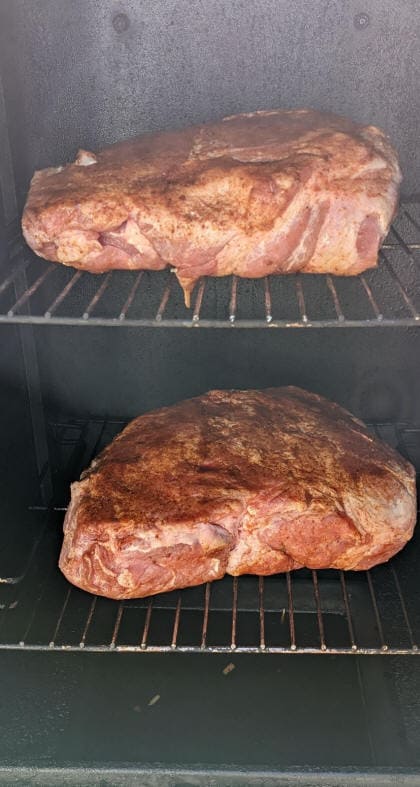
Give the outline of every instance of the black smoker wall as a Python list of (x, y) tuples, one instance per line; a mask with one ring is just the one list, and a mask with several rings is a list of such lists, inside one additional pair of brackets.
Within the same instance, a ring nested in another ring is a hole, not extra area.
[(103, 0), (3, 0), (0, 9), (0, 54), (19, 197), (22, 202), (32, 170), (73, 158), (78, 147), (94, 148), (143, 131), (181, 126), (237, 112), (277, 106), (312, 106), (349, 115), (362, 122), (378, 123), (388, 131), (401, 154), (406, 195), (419, 191), (420, 149), (418, 144), (420, 63), (419, 51), (420, 17), (417, 0), (316, 0)]
[[(34, 169), (71, 159), (78, 147), (93, 148), (139, 132), (203, 121), (234, 112), (272, 106), (310, 105), (351, 115), (360, 121), (378, 123), (389, 132), (400, 153), (405, 178), (403, 190), (407, 195), (420, 191), (419, 100), (420, 69), (418, 0), (371, 0), (342, 2), (299, 0), (83, 0), (7, 0), (0, 4), (0, 58), (7, 121), (20, 211)], [(38, 328), (35, 333), (44, 402), (50, 411), (66, 414), (106, 413), (125, 417), (215, 387), (247, 387), (297, 383), (331, 396), (367, 419), (419, 421), (417, 332), (383, 330), (367, 331), (147, 331)], [(10, 390), (16, 389), (19, 370), (14, 362), (2, 368)], [(18, 430), (23, 429), (24, 417), (13, 420)]]
[(154, 330), (57, 328), (51, 329), (39, 328), (35, 331), (44, 401), (49, 413), (74, 416), (94, 414), (128, 418), (152, 408), (170, 404), (182, 398), (196, 395), (212, 388), (261, 388), (275, 385), (298, 384), (335, 399), (367, 420), (420, 422), (418, 343), (419, 332), (400, 329), (326, 330), (202, 330), (198, 329)]

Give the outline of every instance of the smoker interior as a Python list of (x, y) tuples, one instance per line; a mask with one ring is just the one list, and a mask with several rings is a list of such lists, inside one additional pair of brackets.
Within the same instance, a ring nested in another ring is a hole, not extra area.
[[(0, 647), (8, 648), (136, 651), (231, 652), (417, 654), (420, 640), (420, 591), (417, 580), (419, 541), (418, 537), (391, 562), (364, 572), (320, 571), (303, 570), (273, 577), (231, 577), (199, 587), (159, 595), (155, 597), (118, 602), (90, 595), (71, 586), (57, 568), (64, 512), (68, 501), (69, 485), (89, 462), (125, 425), (122, 421), (111, 419), (70, 420), (48, 423), (51, 463), (56, 477), (50, 506), (30, 505), (25, 515), (25, 549), (14, 537), (2, 555), (0, 597)], [(372, 431), (389, 442), (418, 467), (420, 459), (420, 428), (399, 424), (376, 424)]]
[[(304, 571), (268, 578), (242, 577), (147, 599), (118, 603), (83, 593), (66, 582), (57, 567), (63, 517), (69, 498), (69, 484), (134, 415), (216, 388), (257, 388), (295, 383), (336, 400), (367, 421), (372, 431), (398, 449), (420, 472), (419, 334), (420, 318), (420, 201), (418, 13), (413, 2), (322, 3), (237, 0), (139, 2), (114, 0), (16, 0), (0, 4), (0, 334), (0, 408), (3, 443), (0, 506), (0, 651), (1, 697), (0, 784), (324, 785), (417, 783), (420, 776), (420, 644), (419, 535), (393, 560), (368, 572)], [(115, 272), (102, 276), (84, 274), (37, 259), (21, 239), (20, 216), (33, 170), (72, 159), (78, 147), (93, 148), (143, 131), (171, 128), (256, 108), (306, 105), (337, 112), (384, 127), (399, 150), (404, 177), (402, 203), (382, 251), (378, 268), (355, 278), (288, 276), (259, 280), (202, 280), (195, 289), (191, 311), (186, 309), (172, 273)]]
[(40, 260), (30, 249), (22, 250), (19, 236), (12, 254), (15, 263), (0, 282), (0, 322), (39, 325), (82, 325), (91, 327), (232, 328), (295, 328), (405, 327), (414, 326), (420, 319), (420, 276), (418, 263), (420, 258), (420, 204), (416, 201), (404, 201), (380, 253), (379, 267), (353, 278), (296, 274), (243, 280), (236, 276), (219, 278), (201, 278), (192, 295), (192, 308), (186, 308), (181, 290), (171, 271), (119, 271), (96, 275)]

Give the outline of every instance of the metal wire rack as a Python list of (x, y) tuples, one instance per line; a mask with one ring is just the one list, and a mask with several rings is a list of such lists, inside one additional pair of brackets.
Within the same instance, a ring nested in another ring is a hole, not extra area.
[(95, 275), (40, 260), (18, 241), (11, 251), (11, 260), (0, 275), (0, 322), (65, 325), (140, 327), (210, 327), (275, 328), (415, 326), (420, 324), (420, 203), (408, 202), (403, 205), (381, 250), (379, 267), (356, 277), (336, 277), (328, 275), (299, 275), (273, 276), (255, 280), (234, 277), (202, 279), (194, 290), (191, 310), (185, 307), (180, 289), (172, 272), (113, 271), (102, 275)]
[[(10, 571), (0, 578), (0, 648), (12, 649), (164, 652), (169, 651), (192, 652), (251, 653), (420, 654), (420, 588), (418, 577), (420, 538), (416, 538), (390, 562), (366, 572), (316, 571), (303, 570), (271, 577), (231, 577), (206, 585), (144, 599), (117, 602), (85, 593), (70, 585), (57, 569), (63, 519), (70, 482), (91, 459), (122, 428), (122, 421), (75, 421), (52, 424), (50, 428), (51, 458), (57, 470), (54, 503), (50, 508), (32, 507), (27, 513), (34, 537), (26, 552), (16, 545), (17, 554), (10, 554)], [(405, 425), (377, 424), (375, 432), (397, 448), (419, 467), (420, 463), (420, 429)]]

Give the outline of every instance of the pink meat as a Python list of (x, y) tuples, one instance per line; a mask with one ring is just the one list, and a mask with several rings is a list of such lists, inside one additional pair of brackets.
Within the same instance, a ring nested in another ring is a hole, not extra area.
[(213, 124), (176, 131), (151, 134), (111, 146), (96, 154), (80, 150), (75, 163), (34, 173), (22, 221), (23, 231), (28, 244), (42, 257), (95, 273), (114, 268), (159, 269), (172, 265), (188, 299), (196, 281), (203, 275), (260, 277), (272, 273), (306, 272), (351, 275), (376, 265), (379, 245), (386, 234), (395, 211), (401, 177), (396, 155), (384, 133), (374, 126), (362, 126), (337, 116), (306, 109), (264, 111), (230, 117)]
[(390, 447), (371, 436), (363, 424), (339, 406), (297, 388), (289, 387), (262, 391), (216, 391), (136, 418), (102, 453), (72, 488), (71, 503), (65, 518), (60, 568), (71, 582), (88, 591), (115, 598), (138, 597), (207, 582), (229, 573), (235, 576), (247, 573), (265, 575), (301, 568), (366, 569), (393, 556), (411, 538), (416, 518), (415, 469)]

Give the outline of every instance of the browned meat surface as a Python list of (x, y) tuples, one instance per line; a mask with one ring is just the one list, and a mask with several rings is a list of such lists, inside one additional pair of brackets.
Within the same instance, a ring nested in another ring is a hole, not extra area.
[(411, 538), (416, 518), (415, 475), (412, 466), (388, 446), (370, 435), (364, 425), (342, 408), (318, 396), (293, 387), (257, 391), (217, 391), (141, 416), (133, 421), (94, 462), (72, 489), (71, 503), (65, 518), (60, 568), (69, 580), (85, 590), (118, 599), (139, 597), (214, 580), (228, 574), (258, 573), (267, 575), (305, 566), (311, 568), (366, 569), (391, 557)]
[(172, 265), (188, 300), (195, 283), (202, 275), (259, 277), (274, 273), (306, 272), (352, 275), (376, 265), (379, 245), (386, 234), (396, 206), (400, 176), (396, 155), (382, 131), (372, 125), (364, 127), (337, 116), (304, 109), (264, 111), (230, 117), (217, 123), (179, 131), (145, 135), (104, 149), (96, 154), (80, 150), (75, 163), (34, 173), (22, 221), (24, 235), (29, 245), (42, 257), (96, 273), (111, 269), (161, 269)]

